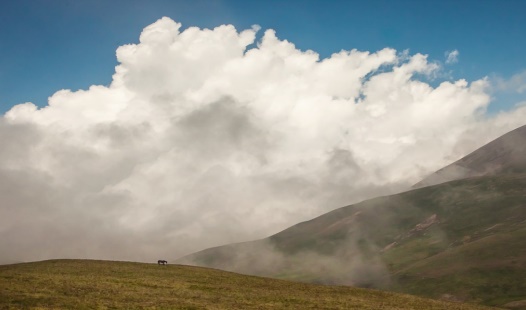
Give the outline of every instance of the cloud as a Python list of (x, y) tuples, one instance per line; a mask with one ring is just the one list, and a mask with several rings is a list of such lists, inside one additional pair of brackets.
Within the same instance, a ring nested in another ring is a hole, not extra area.
[(458, 62), (459, 51), (455, 49), (456, 50), (450, 51), (445, 52), (446, 62), (446, 64), (453, 64)]
[(0, 214), (0, 261), (23, 261), (62, 257), (75, 257), (151, 261), (161, 258), (172, 259), (210, 246), (265, 237), (291, 225), (353, 202), (406, 189), (426, 175), (524, 122), (526, 111), (524, 107), (489, 118), (483, 113), (490, 102), (487, 80), (469, 81), (446, 81), (435, 87), (417, 78), (435, 73), (440, 68), (421, 54), (400, 53), (389, 48), (374, 52), (353, 50), (340, 52), (321, 60), (316, 52), (298, 50), (293, 43), (278, 38), (273, 30), (266, 30), (261, 40), (255, 43), (256, 27), (241, 32), (228, 24), (212, 29), (186, 28), (166, 17), (143, 29), (139, 43), (121, 46), (117, 50), (118, 64), (111, 84), (78, 91), (60, 90), (50, 97), (48, 106), (40, 108), (29, 102), (15, 106), (0, 119), (0, 192), (3, 198)]
[(514, 92), (520, 94), (526, 91), (526, 70), (516, 74), (507, 79), (500, 77), (495, 77), (494, 80), (495, 89), (499, 91), (510, 92)]

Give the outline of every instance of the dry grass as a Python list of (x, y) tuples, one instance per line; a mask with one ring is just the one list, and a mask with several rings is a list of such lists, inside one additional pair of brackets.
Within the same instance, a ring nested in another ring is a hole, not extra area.
[(485, 309), (481, 306), (462, 304), (448, 303), (405, 295), (379, 291), (337, 286), (324, 286), (242, 275), (205, 268), (175, 265), (162, 266), (140, 263), (84, 260), (54, 260), (40, 262), (0, 266), (0, 309), (58, 309), (131, 309), (135, 308), (150, 309), (303, 309)]

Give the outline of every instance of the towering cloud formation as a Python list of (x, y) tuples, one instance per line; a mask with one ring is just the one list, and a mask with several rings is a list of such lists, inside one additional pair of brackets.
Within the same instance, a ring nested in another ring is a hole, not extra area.
[(79, 91), (60, 90), (50, 98), (48, 106), (40, 109), (30, 103), (16, 105), (0, 119), (0, 234), (0, 261), (35, 260), (56, 257), (74, 257), (137, 260), (171, 259), (205, 247), (266, 236), (295, 223), (358, 200), (403, 189), (419, 180), (423, 175), (452, 161), (501, 134), (522, 124), (526, 114), (525, 107), (490, 118), (483, 113), (490, 101), (486, 81), (448, 81), (434, 87), (424, 81), (441, 69), (421, 54), (410, 55), (387, 48), (377, 52), (343, 51), (321, 60), (314, 51), (299, 51), (292, 43), (278, 39), (273, 30), (267, 30), (254, 48), (256, 28), (239, 32), (231, 25), (208, 29), (189, 28), (181, 32), (180, 25), (167, 17), (143, 29), (139, 44), (122, 45), (117, 51), (118, 65), (110, 87), (95, 86)]

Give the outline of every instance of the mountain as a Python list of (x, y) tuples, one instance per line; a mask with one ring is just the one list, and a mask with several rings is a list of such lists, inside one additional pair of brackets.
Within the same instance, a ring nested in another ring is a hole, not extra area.
[[(522, 127), (497, 139), (455, 163), (471, 173), (468, 178), (423, 187), (399, 194), (376, 198), (338, 209), (306, 222), (300, 223), (270, 237), (260, 240), (212, 248), (181, 258), (178, 262), (258, 275), (309, 282), (379, 288), (440, 299), (475, 302), (496, 306), (526, 305), (526, 210), (526, 174), (523, 155), (525, 144), (521, 144), (526, 136), (526, 127)], [(448, 166), (440, 171), (454, 170)]]
[(331, 287), (241, 275), (212, 269), (174, 265), (161, 266), (153, 264), (107, 261), (81, 260), (54, 260), (32, 263), (0, 266), (0, 309), (206, 309), (399, 309), (463, 309), (467, 310), (486, 309), (479, 306), (441, 302), (407, 295), (347, 287)]
[(437, 171), (416, 184), (415, 188), (437, 184), (459, 179), (478, 176), (485, 176), (512, 173), (526, 173), (526, 126), (522, 126), (507, 133), (459, 160)]

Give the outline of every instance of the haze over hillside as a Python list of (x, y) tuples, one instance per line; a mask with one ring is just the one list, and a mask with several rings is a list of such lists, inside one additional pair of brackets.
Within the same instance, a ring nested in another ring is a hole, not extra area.
[(419, 187), (433, 185), (454, 180), (477, 176), (494, 175), (510, 173), (526, 173), (526, 126), (522, 126), (485, 145), (481, 148), (453, 163), (441, 169), (420, 181), (413, 187)]
[[(208, 249), (180, 259), (180, 262), (246, 273), (305, 281), (381, 288), (406, 292), (436, 298), (449, 298), (482, 302), (489, 305), (503, 305), (509, 302), (526, 299), (526, 285), (523, 280), (526, 276), (526, 176), (524, 169), (524, 145), (517, 143), (526, 139), (526, 127), (522, 127), (477, 150), (459, 161), (474, 169), (476, 164), (481, 166), (486, 175), (447, 182), (394, 195), (376, 198), (335, 210), (314, 219), (293, 226), (266, 239)], [(496, 168), (488, 172), (485, 167)], [(496, 153), (500, 161), (495, 161)]]

